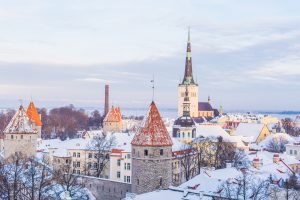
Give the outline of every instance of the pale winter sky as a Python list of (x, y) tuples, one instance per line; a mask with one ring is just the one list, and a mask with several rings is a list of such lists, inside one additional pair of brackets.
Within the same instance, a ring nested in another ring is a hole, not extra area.
[(103, 108), (104, 84), (109, 82), (111, 90), (111, 102), (122, 107), (139, 108), (148, 107), (152, 94), (150, 82), (153, 73), (155, 75), (156, 89), (155, 99), (161, 108), (177, 108), (177, 85), (183, 76), (187, 35), (187, 27), (191, 26), (192, 49), (194, 76), (199, 84), (200, 100), (205, 101), (210, 94), (215, 108), (222, 104), (225, 110), (300, 110), (300, 3), (296, 0), (253, 0), (249, 1), (233, 0), (171, 0), (146, 0), (140, 1), (122, 0), (118, 1), (82, 0), (0, 0), (0, 107), (18, 107), (18, 98), (28, 102), (32, 96), (38, 107), (67, 105), (72, 103), (76, 106)]

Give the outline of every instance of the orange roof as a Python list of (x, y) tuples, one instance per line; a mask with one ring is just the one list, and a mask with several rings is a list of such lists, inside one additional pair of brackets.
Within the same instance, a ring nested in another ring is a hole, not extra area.
[(42, 126), (42, 122), (35, 106), (33, 102), (30, 102), (29, 106), (28, 107), (26, 112), (31, 121), (33, 121), (36, 125), (37, 126)]
[(111, 110), (108, 112), (104, 120), (104, 122), (118, 122), (122, 121), (122, 116), (120, 110), (120, 108), (118, 107), (114, 108), (114, 106), (112, 106)]
[(146, 120), (138, 133), (136, 134), (131, 143), (132, 145), (145, 146), (172, 146), (173, 144), (169, 134), (162, 120), (159, 112), (154, 102), (152, 102), (150, 106), (150, 110), (146, 119)]

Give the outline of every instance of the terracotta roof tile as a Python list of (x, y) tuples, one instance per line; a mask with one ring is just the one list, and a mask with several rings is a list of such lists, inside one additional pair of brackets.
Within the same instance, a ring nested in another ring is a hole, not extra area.
[(162, 120), (159, 112), (154, 102), (152, 102), (150, 106), (150, 109), (147, 117), (139, 131), (135, 136), (132, 141), (131, 143), (132, 145), (145, 146), (172, 146), (173, 144), (168, 132)]
[(31, 120), (37, 125), (35, 126), (42, 126), (42, 122), (35, 106), (33, 102), (29, 102), (31, 103), (29, 105), (26, 112), (28, 116), (30, 119)]
[(33, 133), (37, 133), (37, 131), (33, 123), (29, 118), (24, 109), (21, 105), (19, 109), (16, 113), (7, 126), (4, 131), (4, 134), (17, 134), (28, 133), (32, 134)]
[(118, 122), (122, 121), (122, 117), (121, 112), (119, 107), (114, 108), (114, 107), (113, 105), (110, 111), (109, 111), (104, 119), (104, 122)]

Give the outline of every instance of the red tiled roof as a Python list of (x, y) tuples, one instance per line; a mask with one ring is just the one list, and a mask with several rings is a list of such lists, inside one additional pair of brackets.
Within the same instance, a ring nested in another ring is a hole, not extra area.
[(132, 145), (145, 146), (172, 146), (173, 144), (168, 132), (162, 120), (159, 112), (154, 102), (152, 102), (150, 106), (150, 109), (147, 117), (143, 125), (133, 139), (131, 143)]
[(111, 109), (109, 112), (108, 112), (104, 120), (104, 122), (119, 122), (123, 119), (122, 118), (121, 112), (119, 107), (114, 108), (113, 105)]
[(42, 122), (35, 106), (33, 102), (30, 102), (29, 106), (28, 107), (26, 112), (31, 121), (33, 121), (36, 125), (37, 126), (42, 126)]

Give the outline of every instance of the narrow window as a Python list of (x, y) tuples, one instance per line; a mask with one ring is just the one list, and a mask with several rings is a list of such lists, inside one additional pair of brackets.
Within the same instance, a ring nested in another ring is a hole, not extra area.
[(160, 149), (160, 154), (162, 157), (163, 153), (163, 149)]
[(148, 150), (144, 150), (144, 156), (148, 156)]

